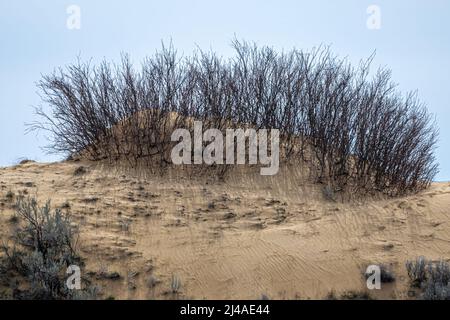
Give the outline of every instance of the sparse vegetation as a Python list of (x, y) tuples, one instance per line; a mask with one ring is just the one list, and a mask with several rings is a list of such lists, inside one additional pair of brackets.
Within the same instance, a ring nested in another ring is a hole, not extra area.
[(422, 256), (413, 261), (407, 261), (406, 264), (406, 269), (412, 285), (416, 287), (420, 287), (422, 283), (426, 280), (427, 276), (427, 265), (430, 263), (425, 259), (426, 258)]
[(78, 176), (83, 175), (87, 173), (87, 169), (84, 166), (81, 166), (77, 167), (74, 171), (74, 176)]
[(27, 159), (23, 159), (19, 161), (19, 165), (22, 165), (34, 162), (33, 160)]
[(8, 201), (12, 201), (13, 200), (15, 196), (14, 191), (13, 193), (10, 189), (6, 194), (6, 198)]
[(335, 291), (334, 290), (330, 290), (327, 295), (326, 294), (325, 300), (337, 300), (338, 298)]
[(152, 288), (156, 287), (156, 285), (160, 283), (160, 280), (153, 275), (150, 275), (147, 280), (147, 286), (152, 289)]
[(322, 192), (325, 199), (329, 201), (336, 201), (335, 194), (335, 193), (333, 189), (330, 185), (326, 185), (328, 186), (323, 187)]
[(61, 205), (61, 209), (70, 209), (71, 207), (70, 203), (67, 201), (66, 201)]
[(175, 127), (192, 128), (192, 119), (203, 120), (204, 130), (211, 128), (223, 129), (232, 127), (273, 128), (280, 129), (282, 158), (291, 161), (304, 160), (311, 165), (311, 172), (315, 179), (341, 190), (364, 191), (380, 191), (393, 195), (417, 191), (428, 186), (437, 172), (434, 154), (437, 132), (432, 118), (415, 93), (403, 94), (397, 91), (389, 70), (379, 70), (373, 78), (369, 78), (369, 69), (372, 57), (355, 68), (346, 60), (334, 56), (327, 47), (306, 52), (294, 49), (288, 52), (278, 53), (273, 49), (235, 40), (233, 45), (237, 56), (228, 60), (221, 59), (213, 52), (196, 52), (190, 57), (179, 59), (173, 46), (165, 47), (143, 63), (140, 70), (135, 70), (126, 55), (118, 66), (105, 62), (96, 67), (80, 62), (46, 76), (39, 83), (43, 99), (50, 106), (48, 114), (42, 108), (36, 111), (43, 119), (30, 128), (49, 130), (53, 137), (52, 150), (95, 160), (107, 159), (114, 161), (124, 159), (134, 166), (139, 162), (164, 165), (170, 163), (171, 135)]
[(421, 298), (427, 300), (450, 300), (450, 265), (446, 262), (442, 260), (435, 262), (427, 260), (423, 257), (419, 257), (414, 261), (409, 261), (405, 264), (411, 281), (411, 286), (418, 287), (422, 290)]
[(380, 268), (381, 273), (380, 275), (380, 279), (382, 283), (390, 283), (395, 281), (396, 279), (395, 275), (392, 270), (384, 265), (381, 265)]
[(333, 290), (332, 290), (326, 295), (325, 300), (371, 300), (373, 299), (368, 292), (364, 291), (356, 291), (352, 290), (350, 291), (346, 291), (339, 295)]
[(129, 232), (130, 231), (131, 221), (130, 219), (122, 219), (120, 220), (119, 221), (119, 225), (121, 230), (125, 232)]
[(41, 208), (34, 198), (19, 198), (16, 205), (16, 215), (19, 219), (16, 231), (12, 238), (12, 246), (6, 243), (1, 247), (4, 257), (1, 264), (3, 272), (8, 274), (8, 278), (15, 279), (28, 283), (26, 289), (20, 290), (15, 286), (12, 291), (12, 298), (21, 299), (83, 299), (95, 297), (96, 289), (91, 287), (84, 290), (69, 290), (66, 285), (66, 270), (71, 265), (82, 265), (82, 260), (76, 251), (77, 237), (77, 230), (72, 224), (70, 217), (57, 210), (52, 212), (49, 201)]
[(261, 297), (260, 295), (259, 300), (270, 300), (270, 298), (265, 294), (261, 294)]
[(343, 293), (342, 293), (340, 297), (340, 299), (345, 300), (371, 300), (373, 299), (368, 292), (364, 291), (347, 291)]
[(181, 281), (177, 276), (173, 275), (172, 274), (170, 286), (171, 293), (175, 295), (179, 293), (181, 288)]
[(9, 222), (13, 224), (17, 224), (19, 221), (19, 217), (15, 214), (13, 215), (9, 218)]
[(96, 278), (99, 279), (118, 280), (122, 278), (119, 272), (115, 271), (108, 271), (107, 267), (102, 267), (96, 275)]

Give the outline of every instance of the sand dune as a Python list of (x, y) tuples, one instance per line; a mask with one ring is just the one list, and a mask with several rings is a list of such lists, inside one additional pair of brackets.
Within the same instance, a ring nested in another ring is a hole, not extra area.
[[(89, 162), (70, 162), (42, 164), (32, 162), (0, 170), (0, 237), (5, 238), (10, 231), (13, 200), (6, 197), (7, 191), (35, 196), (42, 202), (51, 198), (53, 207), (62, 207), (71, 213), (81, 229), (80, 252), (86, 259), (85, 272), (102, 286), (105, 295), (121, 299), (160, 299), (183, 298), (206, 299), (256, 299), (264, 295), (274, 299), (322, 299), (332, 290), (338, 293), (350, 290), (365, 290), (365, 281), (362, 274), (368, 264), (382, 263), (391, 265), (397, 277), (395, 282), (371, 293), (376, 298), (407, 298), (408, 282), (404, 262), (421, 255), (433, 259), (450, 258), (450, 183), (435, 183), (427, 190), (419, 194), (401, 198), (335, 202), (324, 199), (320, 186), (307, 182), (300, 170), (282, 168), (277, 176), (260, 176), (257, 171), (246, 170), (238, 171), (221, 183), (205, 177), (190, 177), (177, 173), (143, 175), (129, 172), (120, 172)], [(174, 297), (169, 291), (175, 278), (180, 284), (179, 293)], [(85, 173), (73, 174), (81, 165), (87, 169)]]

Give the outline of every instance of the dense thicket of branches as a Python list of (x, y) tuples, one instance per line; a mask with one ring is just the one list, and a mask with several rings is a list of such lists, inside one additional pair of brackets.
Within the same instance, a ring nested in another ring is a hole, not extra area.
[(191, 119), (207, 121), (209, 126), (219, 128), (244, 125), (256, 128), (280, 128), (284, 158), (309, 160), (318, 180), (342, 187), (350, 185), (371, 190), (380, 190), (394, 194), (418, 190), (427, 186), (437, 172), (433, 153), (438, 133), (430, 115), (413, 92), (404, 96), (395, 89), (389, 70), (379, 70), (373, 78), (368, 76), (371, 58), (354, 68), (345, 60), (332, 55), (326, 47), (306, 52), (295, 50), (279, 53), (268, 47), (260, 47), (244, 42), (234, 41), (235, 57), (225, 60), (210, 52), (197, 52), (189, 57), (179, 58), (172, 46), (163, 48), (153, 56), (145, 60), (137, 72), (125, 55), (118, 66), (105, 62), (98, 66), (79, 62), (45, 77), (39, 83), (43, 98), (51, 111), (37, 110), (45, 120), (34, 126), (51, 131), (54, 140), (51, 149), (58, 152), (89, 155), (93, 159), (127, 159), (131, 164), (141, 159), (168, 163), (168, 150), (171, 146), (170, 135), (174, 127), (185, 127), (192, 124)]

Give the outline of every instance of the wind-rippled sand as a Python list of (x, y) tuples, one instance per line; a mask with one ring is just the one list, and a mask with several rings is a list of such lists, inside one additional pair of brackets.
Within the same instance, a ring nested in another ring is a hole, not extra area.
[[(0, 235), (4, 240), (14, 227), (9, 220), (13, 212), (14, 199), (7, 199), (7, 191), (36, 197), (42, 203), (51, 198), (53, 207), (60, 207), (71, 213), (81, 232), (79, 246), (81, 255), (87, 259), (83, 272), (100, 285), (105, 295), (120, 299), (258, 299), (264, 295), (272, 299), (323, 299), (332, 290), (337, 293), (352, 290), (365, 290), (365, 280), (362, 275), (367, 265), (381, 263), (392, 266), (397, 279), (393, 284), (383, 285), (383, 290), (370, 292), (376, 298), (407, 298), (408, 280), (404, 265), (406, 261), (422, 255), (430, 259), (450, 259), (450, 183), (435, 183), (428, 189), (416, 195), (400, 198), (344, 202), (324, 200), (320, 185), (309, 183), (297, 169), (282, 170), (274, 177), (259, 176), (258, 171), (239, 170), (222, 182), (202, 177), (177, 174), (149, 174), (145, 176), (121, 172), (89, 162), (69, 162), (42, 164), (30, 162), (22, 165), (0, 169)], [(74, 174), (80, 166), (86, 167), (86, 173)], [(178, 294), (171, 293), (174, 283), (178, 283)]]

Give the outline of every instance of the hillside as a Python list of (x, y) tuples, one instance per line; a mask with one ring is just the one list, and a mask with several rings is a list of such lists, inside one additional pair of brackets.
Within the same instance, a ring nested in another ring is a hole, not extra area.
[[(277, 176), (260, 176), (257, 171), (241, 169), (223, 182), (171, 172), (163, 175), (119, 171), (94, 162), (74, 161), (48, 164), (30, 162), (12, 167), (0, 169), (0, 237), (5, 240), (13, 227), (11, 220), (15, 198), (22, 194), (34, 196), (41, 202), (51, 199), (53, 207), (62, 207), (64, 211), (69, 211), (80, 229), (80, 251), (86, 262), (83, 272), (100, 285), (105, 296), (120, 299), (161, 299), (180, 298), (209, 299), (255, 299), (264, 295), (273, 299), (292, 299), (323, 298), (332, 290), (338, 293), (351, 290), (365, 290), (365, 281), (362, 274), (368, 264), (382, 263), (391, 265), (397, 277), (396, 281), (371, 295), (380, 298), (407, 298), (408, 282), (404, 262), (422, 255), (432, 259), (450, 258), (450, 183), (433, 183), (430, 188), (416, 195), (401, 198), (371, 199), (358, 202), (336, 202), (325, 199), (320, 185), (306, 182), (298, 168), (281, 168)], [(180, 283), (179, 292), (174, 298), (169, 292), (174, 280)]]

